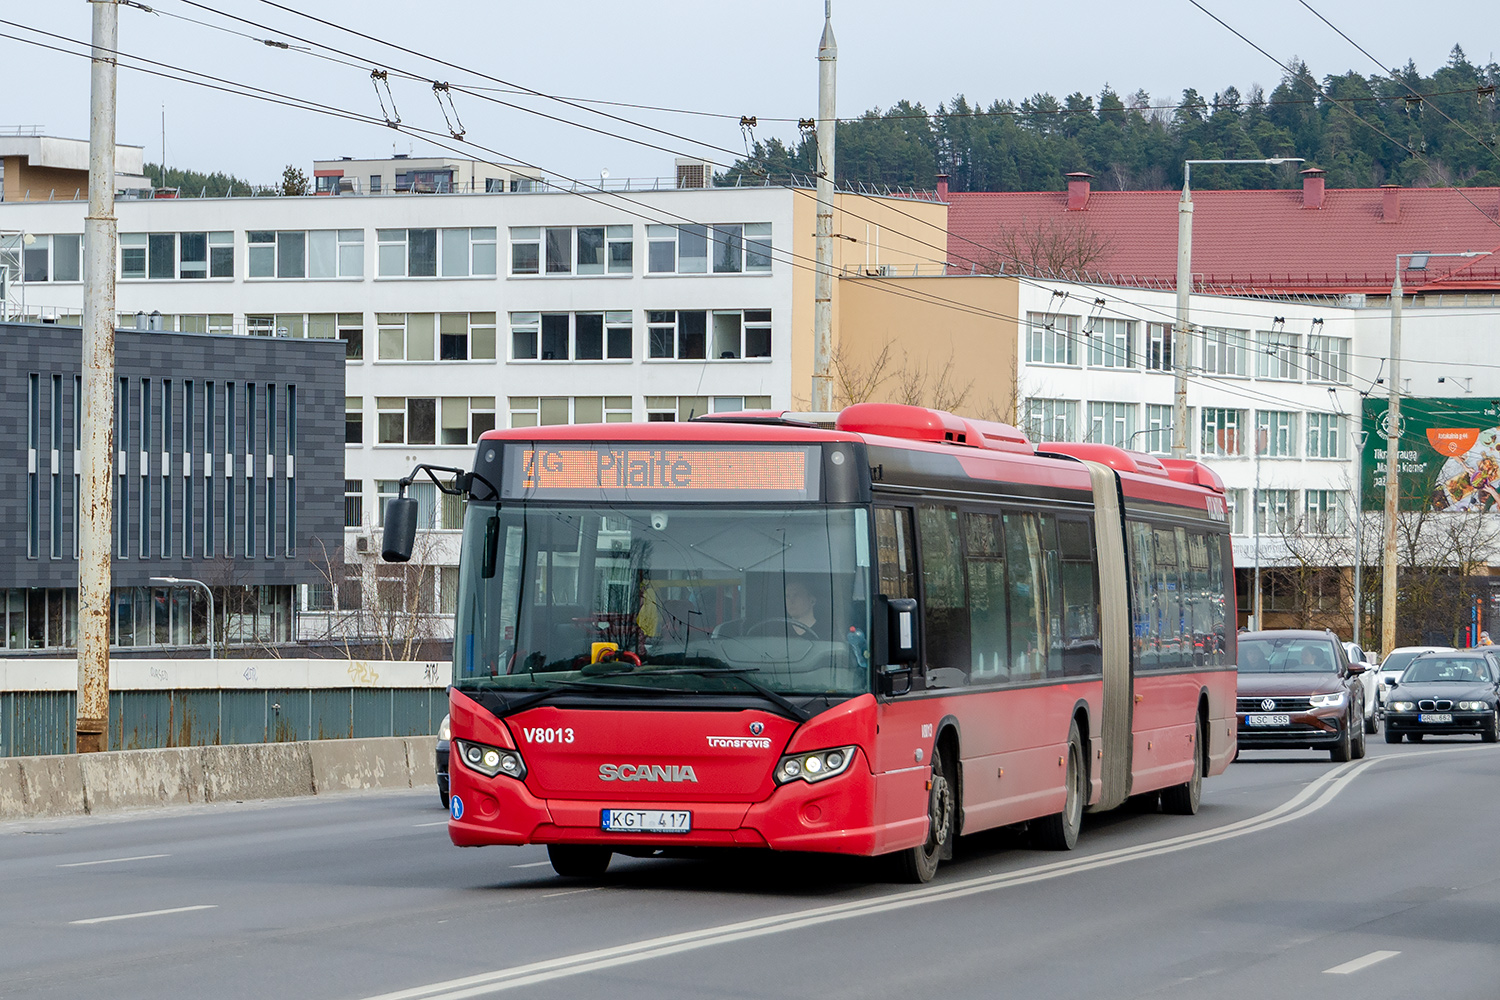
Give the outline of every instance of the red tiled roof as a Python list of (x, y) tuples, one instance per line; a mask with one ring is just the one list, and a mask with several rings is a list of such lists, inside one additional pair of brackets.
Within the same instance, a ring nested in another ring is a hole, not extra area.
[[(1402, 277), (1408, 289), (1432, 283), (1452, 289), (1500, 289), (1500, 187), (1399, 189), (1399, 221), (1383, 222), (1385, 189), (1327, 189), (1319, 209), (1304, 209), (1302, 190), (1194, 191), (1192, 267), (1199, 288), (1326, 293), (1387, 291), (1392, 283), (1396, 253), (1416, 252), (1497, 251), (1492, 257), (1433, 259), (1425, 274), (1409, 271)], [(1060, 192), (950, 192), (948, 259), (953, 270), (966, 271), (997, 258), (997, 235), (1004, 230), (1025, 231), (1043, 225), (1082, 223), (1109, 242), (1107, 253), (1087, 267), (1089, 275), (1124, 284), (1175, 286), (1179, 191), (1091, 192), (1082, 211), (1067, 212), (1068, 193)]]

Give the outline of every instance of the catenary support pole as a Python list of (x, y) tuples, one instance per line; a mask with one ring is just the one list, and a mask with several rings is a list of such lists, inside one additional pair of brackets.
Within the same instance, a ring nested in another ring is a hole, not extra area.
[(835, 169), (835, 133), (837, 122), (835, 85), (837, 50), (831, 23), (831, 1), (825, 0), (825, 24), (819, 47), (819, 105), (816, 135), (818, 162), (816, 192), (814, 343), (814, 360), (811, 393), (811, 409), (816, 412), (831, 412), (834, 408), (831, 368), (832, 354), (832, 245)]
[(1191, 288), (1191, 272), (1193, 208), (1190, 187), (1190, 164), (1185, 164), (1184, 183), (1179, 205), (1179, 236), (1176, 287), (1176, 321), (1174, 327), (1172, 351), (1172, 365), (1174, 373), (1174, 397), (1172, 453), (1174, 459), (1185, 459), (1187, 455), (1187, 373), (1189, 354), (1189, 303)]
[(1390, 296), (1391, 313), (1388, 411), (1384, 430), (1386, 441), (1386, 470), (1382, 575), (1382, 611), (1381, 654), (1383, 658), (1396, 648), (1397, 559), (1397, 522), (1400, 487), (1399, 460), (1401, 425), (1400, 402), (1400, 345), (1403, 290), (1401, 278), (1401, 259), (1396, 259), (1396, 273)]
[(93, 2), (92, 11), (91, 107), (89, 170), (89, 207), (85, 227), (85, 290), (82, 358), (84, 399), (82, 428), (78, 611), (78, 685), (76, 723), (76, 750), (81, 754), (109, 749), (109, 608), (111, 592), (115, 297), (117, 228), (114, 204), (115, 176), (117, 5), (112, 2)]

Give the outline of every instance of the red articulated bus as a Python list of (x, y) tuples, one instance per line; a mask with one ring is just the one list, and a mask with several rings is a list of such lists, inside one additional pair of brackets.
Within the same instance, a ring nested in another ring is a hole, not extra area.
[[(1159, 795), (1167, 812), (1196, 813), (1204, 775), (1221, 773), (1235, 752), (1235, 604), (1225, 498), (1220, 480), (1206, 467), (1093, 444), (1032, 444), (1015, 428), (907, 405), (861, 404), (844, 409), (830, 428), (783, 413), (741, 413), (678, 423), (544, 427), (487, 432), (451, 488), (466, 494), (451, 693), (450, 838), (459, 846), (544, 843), (560, 875), (600, 875), (613, 856), (737, 846), (891, 857), (901, 878), (926, 882), (961, 834), (1027, 821), (1043, 846), (1073, 848), (1084, 811), (1114, 809), (1132, 796)], [(417, 501), (402, 497), (387, 510), (387, 558), (409, 556)]]

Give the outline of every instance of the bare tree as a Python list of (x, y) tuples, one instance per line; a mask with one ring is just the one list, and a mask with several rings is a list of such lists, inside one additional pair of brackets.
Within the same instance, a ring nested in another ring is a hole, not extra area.
[(448, 638), (448, 616), (438, 612), (439, 538), (431, 531), (418, 531), (411, 560), (406, 563), (385, 563), (372, 555), (349, 558), (346, 546), (330, 552), (325, 547), (312, 562), (321, 578), (328, 606), (304, 617), (304, 621), (319, 615), (316, 631), (302, 638), (335, 641), (348, 659), (375, 658), (391, 660), (417, 659), (425, 645)]
[(1024, 218), (1014, 226), (1001, 228), (992, 240), (997, 252), (982, 263), (993, 273), (1022, 273), (1036, 276), (1055, 277), (1075, 276), (1112, 255), (1116, 247), (1109, 237), (1092, 229), (1084, 218), (1029, 220)]
[[(831, 358), (836, 406), (842, 407), (862, 402), (880, 401), (927, 407), (957, 413), (964, 409), (973, 391), (976, 379), (960, 383), (956, 369), (958, 362), (952, 351), (940, 365), (926, 357), (914, 357), (888, 340), (868, 362), (853, 360), (840, 346), (835, 348)], [(987, 413), (974, 415), (984, 419), (999, 419)]]

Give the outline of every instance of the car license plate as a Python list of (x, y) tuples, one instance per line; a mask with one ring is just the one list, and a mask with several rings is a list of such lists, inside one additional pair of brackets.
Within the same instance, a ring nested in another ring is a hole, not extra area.
[(601, 827), (603, 831), (616, 832), (685, 833), (691, 831), (691, 811), (604, 809), (601, 813)]
[(1451, 713), (1424, 713), (1419, 715), (1419, 721), (1423, 723), (1451, 723), (1453, 720)]
[(1246, 724), (1253, 727), (1260, 726), (1283, 726), (1291, 724), (1289, 714), (1251, 714), (1246, 717)]

